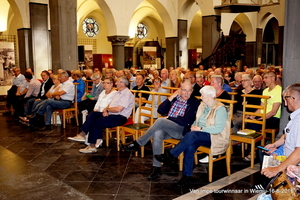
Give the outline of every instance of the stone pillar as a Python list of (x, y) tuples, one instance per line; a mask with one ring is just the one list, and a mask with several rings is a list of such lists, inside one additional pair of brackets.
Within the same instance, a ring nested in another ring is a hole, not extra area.
[(77, 35), (77, 0), (49, 0), (50, 13), (51, 29), (51, 41), (52, 63), (52, 68), (54, 72), (61, 68), (65, 70), (73, 70), (78, 68), (78, 58)]
[[(290, 0), (285, 2), (286, 6), (285, 15), (285, 22), (283, 42), (283, 89), (289, 85), (295, 83), (300, 83), (299, 79), (300, 69), (299, 65), (300, 61), (300, 36), (299, 38), (300, 31), (300, 26), (295, 26), (296, 23), (297, 25), (299, 20), (300, 0)], [(287, 112), (287, 108), (282, 103), (282, 115), (280, 121), (280, 133), (277, 137), (281, 134), (285, 126), (287, 125), (289, 116), (290, 113)]]
[(187, 20), (180, 20), (179, 18), (178, 23), (178, 35), (179, 53), (179, 66), (185, 69), (187, 69), (189, 68), (188, 63), (188, 47), (187, 30)]
[[(33, 65), (26, 65), (26, 67), (33, 67), (35, 75), (39, 78), (42, 71), (46, 69), (49, 69), (49, 65), (50, 61), (49, 52), (51, 48), (50, 45), (48, 27), (48, 7), (46, 4), (34, 3), (29, 3), (30, 13), (30, 25), (31, 29), (32, 51), (32, 59)], [(29, 64), (31, 64), (29, 59)]]
[(283, 49), (284, 33), (284, 26), (279, 26), (279, 30), (278, 45), (278, 57), (277, 55), (278, 61), (278, 65), (281, 65), (282, 67), (283, 61)]
[[(262, 37), (263, 30), (261, 28), (257, 28), (256, 31), (256, 58), (255, 62), (257, 66), (260, 64), (261, 64), (262, 54), (262, 45), (263, 35)], [(256, 67), (255, 65), (254, 67)]]
[[(202, 37), (202, 51), (203, 59), (204, 59), (212, 54), (212, 52), (220, 37), (220, 16), (214, 15), (216, 16), (203, 16), (202, 19), (202, 30), (203, 28)], [(208, 67), (210, 66), (206, 66), (204, 67)]]
[(172, 66), (175, 68), (179, 66), (178, 62), (179, 58), (178, 51), (178, 38), (176, 37), (169, 37), (167, 38), (166, 39), (166, 53), (165, 64), (165, 68), (167, 68), (167, 69)]
[(244, 59), (242, 59), (242, 66), (247, 65), (249, 67), (257, 67), (256, 62), (256, 58), (255, 54), (256, 48), (256, 42), (246, 42), (246, 50)]
[(113, 63), (114, 68), (118, 70), (124, 69), (125, 65), (125, 57), (124, 44), (129, 40), (129, 36), (108, 36), (108, 42), (109, 40), (112, 44)]
[(28, 28), (17, 29), (18, 38), (19, 62), (19, 66), (21, 70), (22, 73), (24, 73), (26, 68), (33, 66), (32, 44), (31, 32), (32, 31)]

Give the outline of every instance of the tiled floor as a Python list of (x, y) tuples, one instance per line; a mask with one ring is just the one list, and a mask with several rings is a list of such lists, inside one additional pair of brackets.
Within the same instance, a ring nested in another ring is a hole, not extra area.
[[(50, 131), (33, 131), (18, 122), (6, 123), (6, 116), (0, 116), (0, 199), (98, 199), (119, 199), (123, 200), (128, 199), (177, 199), (247, 199), (257, 194), (247, 192), (253, 185), (260, 184), (260, 178), (258, 167), (253, 170), (249, 169), (249, 163), (244, 162), (239, 156), (233, 156), (231, 167), (232, 175), (226, 177), (226, 162), (220, 161), (214, 165), (213, 183), (208, 183), (207, 164), (201, 164), (195, 167), (193, 177), (195, 182), (184, 188), (177, 187), (176, 183), (181, 176), (177, 165), (163, 167), (163, 175), (155, 181), (148, 181), (146, 177), (151, 169), (152, 158), (150, 145), (146, 146), (145, 158), (136, 157), (132, 154), (124, 152), (117, 152), (115, 140), (110, 140), (111, 147), (100, 147), (97, 153), (89, 155), (79, 153), (79, 149), (86, 145), (68, 141), (67, 136), (73, 136), (79, 132), (79, 128), (73, 125), (67, 125), (66, 130), (56, 126)], [(246, 190), (241, 193), (230, 192), (226, 194), (204, 192), (213, 189), (217, 191), (239, 189)]]

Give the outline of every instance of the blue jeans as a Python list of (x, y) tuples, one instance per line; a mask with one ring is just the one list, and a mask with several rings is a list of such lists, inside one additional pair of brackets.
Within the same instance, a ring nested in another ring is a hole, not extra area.
[[(153, 137), (152, 147), (153, 153), (153, 155), (158, 155), (162, 154), (162, 143), (164, 139), (169, 139), (173, 138), (178, 139), (182, 139), (183, 137), (182, 133), (184, 128), (185, 127), (181, 126), (174, 122), (170, 120), (163, 118), (158, 118), (155, 122), (147, 131), (144, 135), (137, 139), (137, 143), (142, 146), (143, 146)], [(153, 157), (153, 166), (157, 167), (161, 167), (161, 162), (157, 161), (154, 156)]]
[(183, 151), (184, 153), (184, 163), (183, 172), (182, 174), (186, 176), (192, 176), (194, 163), (194, 154), (199, 146), (205, 146), (209, 147), (211, 146), (211, 142), (210, 133), (199, 131), (192, 131), (187, 133), (181, 141), (170, 151), (173, 156), (178, 157)]
[(72, 102), (70, 101), (61, 100), (47, 99), (40, 109), (37, 112), (37, 114), (42, 115), (46, 112), (46, 120), (45, 125), (51, 125), (51, 121), (52, 111), (55, 109), (64, 109), (69, 108), (72, 104)]
[(96, 140), (102, 138), (102, 133), (104, 128), (110, 128), (123, 125), (127, 122), (127, 118), (121, 115), (110, 115), (106, 117), (103, 117), (101, 112), (92, 112), (88, 115), (87, 119), (83, 125), (82, 124), (81, 130), (87, 134), (88, 133), (89, 133), (88, 140), (89, 143), (94, 144), (96, 143)]

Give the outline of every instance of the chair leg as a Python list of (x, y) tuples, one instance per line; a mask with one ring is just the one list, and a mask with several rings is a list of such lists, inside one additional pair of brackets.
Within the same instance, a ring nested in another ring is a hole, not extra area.
[(75, 117), (77, 126), (79, 126), (78, 116), (78, 112), (76, 110), (75, 113)]
[(65, 130), (66, 124), (66, 113), (63, 109), (63, 127)]
[(195, 152), (194, 157), (194, 161), (197, 166), (198, 164), (199, 163), (197, 154)]
[(252, 140), (251, 145), (251, 167), (253, 170), (254, 166), (255, 152), (255, 142), (256, 141)]
[(141, 146), (141, 157), (144, 158), (144, 146)]
[(183, 151), (179, 156), (179, 171), (182, 171), (183, 169)]
[(109, 130), (110, 129), (106, 128), (106, 147), (110, 146), (109, 145)]
[(242, 143), (242, 156), (244, 159), (245, 155), (245, 145), (246, 144)]
[(209, 155), (209, 165), (208, 163), (209, 170), (208, 168), (209, 172), (209, 182), (212, 182), (212, 178), (213, 168), (213, 156), (211, 155)]
[(231, 173), (231, 170), (230, 166), (231, 160), (231, 156), (232, 152), (231, 154), (231, 146), (232, 148), (231, 144), (226, 151), (226, 159), (227, 173), (228, 177)]
[(276, 131), (276, 129), (272, 129), (272, 134), (271, 132), (272, 136), (272, 143), (276, 142), (275, 141)]
[(116, 131), (117, 145), (117, 151), (120, 151), (120, 146), (119, 148), (120, 143), (120, 139), (119, 141), (120, 137), (120, 128), (118, 127), (116, 127)]

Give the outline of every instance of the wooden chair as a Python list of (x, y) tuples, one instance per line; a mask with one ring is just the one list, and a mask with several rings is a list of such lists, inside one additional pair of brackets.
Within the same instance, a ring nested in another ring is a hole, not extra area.
[(90, 93), (92, 89), (92, 83), (91, 85), (89, 84), (94, 82), (91, 80), (84, 80), (85, 84), (85, 93)]
[(72, 117), (75, 117), (77, 126), (79, 126), (78, 118), (78, 114), (77, 97), (77, 85), (80, 83), (73, 83), (75, 87), (75, 90), (74, 101), (70, 108), (62, 109), (57, 109), (53, 111), (52, 118), (55, 125), (57, 125), (57, 116), (62, 116), (63, 128), (67, 127), (66, 126), (66, 120), (69, 124), (70, 122)]
[[(219, 155), (219, 157), (218, 158), (214, 160), (213, 157), (212, 150), (208, 147), (202, 146), (198, 147), (194, 155), (195, 157), (195, 163), (198, 164), (198, 161), (197, 154), (201, 154), (205, 153), (208, 154), (209, 158), (209, 163), (208, 161), (209, 169), (209, 182), (211, 182), (212, 181), (213, 165), (214, 162), (224, 159), (226, 159), (227, 173), (229, 176), (231, 173), (230, 169), (231, 153), (231, 149), (230, 145), (229, 145), (226, 151), (225, 155)], [(229, 117), (228, 119), (229, 123), (232, 119), (233, 113), (233, 105), (237, 102), (232, 100), (218, 99), (219, 101), (223, 103), (228, 104), (228, 111)], [(168, 140), (164, 140), (164, 147), (173, 147), (179, 143), (181, 141), (177, 139), (166, 139)], [(184, 156), (182, 152), (179, 156), (179, 170), (182, 171), (183, 167), (183, 158)], [(228, 144), (230, 144), (230, 140), (229, 139)], [(230, 133), (231, 135), (231, 130)]]
[[(112, 133), (114, 132), (116, 133), (117, 143), (117, 151), (120, 151), (120, 138), (123, 144), (124, 142), (125, 144), (125, 134), (121, 133), (122, 129), (119, 128), (122, 126), (117, 126), (119, 127), (107, 128), (106, 129), (106, 145), (108, 148), (109, 144), (109, 139), (112, 138)], [(126, 125), (132, 124), (134, 123), (133, 120), (135, 117), (135, 101), (133, 105), (131, 117), (130, 116), (125, 124)], [(136, 90), (131, 90), (131, 91), (135, 97), (136, 96), (135, 94), (140, 91)]]
[[(168, 97), (172, 95), (173, 94), (167, 93), (153, 93), (153, 95), (158, 96), (158, 104), (159, 106), (162, 102), (161, 101), (161, 96), (166, 96)], [(144, 155), (144, 146), (141, 146), (141, 156), (143, 159)], [(139, 135), (140, 136), (144, 135), (145, 134), (147, 130), (142, 130)], [(158, 118), (162, 117), (158, 112)], [(155, 122), (155, 119), (153, 119), (153, 122)]]
[[(242, 129), (246, 129), (245, 128), (246, 123), (253, 123), (262, 125), (262, 127), (261, 131), (251, 135), (243, 135), (235, 133), (232, 134), (230, 138), (232, 146), (241, 143), (242, 145), (242, 157), (245, 157), (244, 153), (245, 145), (243, 144), (251, 144), (251, 168), (254, 168), (255, 151), (256, 147), (255, 148), (255, 143), (261, 141), (261, 145), (265, 145), (265, 136), (266, 116), (266, 109), (267, 101), (270, 97), (271, 96), (255, 95), (243, 94), (243, 114)], [(248, 104), (247, 101), (247, 97), (255, 98), (259, 98), (263, 100), (263, 105), (256, 105)], [(263, 113), (259, 113), (246, 111), (247, 108), (261, 109)], [(253, 116), (261, 117), (262, 119), (261, 121), (255, 120), (250, 119), (246, 118), (246, 115)], [(237, 141), (234, 144), (233, 141)]]
[[(213, 152), (211, 148), (209, 147), (201, 146), (197, 148), (197, 150), (194, 155), (195, 157), (195, 163), (198, 164), (198, 159), (197, 154), (204, 154), (202, 153), (208, 154), (208, 170), (209, 182), (212, 182), (213, 167), (213, 163), (218, 161), (221, 160), (226, 159), (227, 175), (230, 175), (231, 173), (230, 165), (231, 159), (231, 153), (230, 138), (228, 141), (228, 147), (224, 155), (220, 154), (216, 159), (213, 159)], [(227, 123), (231, 123), (233, 115), (233, 106), (237, 101), (221, 99), (217, 99), (221, 102), (225, 104), (229, 105), (227, 110), (228, 114), (228, 118)], [(229, 139), (232, 132), (232, 130), (230, 127)]]
[(275, 141), (276, 133), (280, 130), (278, 128), (276, 129), (265, 129), (265, 133), (267, 134), (267, 133), (271, 134), (271, 140), (273, 144)]
[[(147, 91), (139, 91), (139, 107), (135, 114), (139, 114), (138, 123), (122, 126), (120, 127), (121, 131), (120, 133), (120, 130), (118, 135), (117, 133), (117, 142), (120, 138), (122, 142), (125, 143), (125, 136), (133, 136), (134, 140), (138, 139), (142, 130), (146, 130), (147, 129), (153, 124), (154, 118), (154, 97), (155, 93)], [(148, 117), (150, 120), (150, 124), (146, 124), (141, 122), (142, 115), (143, 116)], [(152, 101), (149, 101), (142, 98), (143, 93), (144, 94), (147, 94), (152, 95)], [(144, 110), (146, 110), (150, 113), (145, 113), (141, 111)], [(150, 104), (150, 107), (147, 107), (146, 104)], [(136, 155), (137, 157), (137, 153), (136, 151)]]

